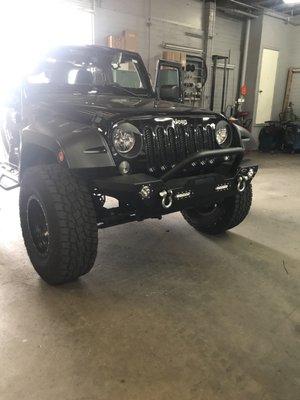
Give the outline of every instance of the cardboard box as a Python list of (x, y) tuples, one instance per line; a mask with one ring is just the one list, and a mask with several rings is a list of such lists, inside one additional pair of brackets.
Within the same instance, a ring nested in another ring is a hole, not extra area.
[(119, 36), (109, 35), (107, 38), (106, 42), (108, 47), (113, 48), (121, 49), (125, 49), (125, 40), (123, 35)]
[(106, 37), (106, 45), (111, 48), (115, 47), (114, 46), (114, 36), (112, 35), (110, 35)]
[(183, 66), (185, 67), (186, 65), (186, 53), (177, 51), (173, 51), (165, 50), (164, 52), (163, 50), (162, 58), (165, 60), (171, 61), (179, 63)]
[(128, 50), (129, 51), (137, 52), (138, 50), (138, 37), (137, 33), (125, 30), (126, 31), (123, 31), (122, 35), (124, 39), (124, 49)]
[(106, 41), (108, 47), (127, 50), (130, 51), (137, 52), (138, 50), (138, 35), (134, 32), (128, 31), (126, 30), (121, 33), (121, 35), (111, 35), (107, 36)]

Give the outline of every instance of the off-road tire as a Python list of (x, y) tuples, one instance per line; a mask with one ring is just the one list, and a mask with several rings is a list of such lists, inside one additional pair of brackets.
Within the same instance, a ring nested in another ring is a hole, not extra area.
[(221, 234), (228, 230), (233, 228), (241, 223), (247, 216), (251, 207), (252, 201), (252, 185), (248, 184), (243, 192), (239, 192), (234, 196), (226, 198), (221, 202), (216, 204), (216, 205), (212, 212), (206, 213), (202, 213), (199, 209), (195, 208), (189, 209), (182, 211), (182, 215), (189, 224), (197, 230), (203, 233), (213, 235)]
[[(19, 200), (21, 227), (26, 248), (30, 259), (37, 273), (48, 283), (54, 285), (70, 282), (89, 272), (93, 266), (97, 254), (98, 232), (95, 212), (92, 200), (86, 185), (68, 170), (57, 164), (34, 166), (25, 171), (20, 186), (20, 196)], [(34, 241), (29, 222), (29, 205), (34, 198), (43, 210), (48, 229), (48, 244), (46, 254), (41, 254)]]

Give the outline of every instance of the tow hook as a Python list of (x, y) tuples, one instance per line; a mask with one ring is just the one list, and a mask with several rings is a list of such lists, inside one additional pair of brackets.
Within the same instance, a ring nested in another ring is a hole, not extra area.
[(238, 179), (237, 189), (239, 192), (243, 192), (245, 190), (246, 186), (246, 182), (245, 178), (247, 177), (241, 176)]
[(159, 194), (162, 198), (162, 207), (166, 209), (168, 209), (172, 206), (173, 200), (172, 195), (173, 197), (173, 191), (171, 190), (164, 190), (159, 193)]
[(250, 182), (254, 175), (254, 170), (251, 168), (250, 168), (247, 173), (248, 174), (239, 176), (238, 180), (237, 189), (239, 192), (243, 192), (246, 188), (246, 185), (249, 180)]

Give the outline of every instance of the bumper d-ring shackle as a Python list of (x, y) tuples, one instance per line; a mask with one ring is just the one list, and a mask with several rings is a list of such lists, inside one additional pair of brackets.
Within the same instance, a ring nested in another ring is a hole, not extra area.
[(246, 188), (248, 180), (249, 181), (251, 181), (254, 175), (255, 174), (253, 169), (251, 168), (250, 168), (247, 174), (248, 175), (243, 175), (239, 176), (238, 180), (237, 189), (239, 192), (243, 192)]
[(246, 188), (246, 179), (244, 179), (245, 177), (240, 176), (238, 179), (237, 189), (239, 192), (243, 192)]
[(166, 209), (168, 209), (172, 206), (173, 202), (173, 191), (171, 190), (164, 190), (159, 193), (159, 194), (162, 198), (162, 207)]

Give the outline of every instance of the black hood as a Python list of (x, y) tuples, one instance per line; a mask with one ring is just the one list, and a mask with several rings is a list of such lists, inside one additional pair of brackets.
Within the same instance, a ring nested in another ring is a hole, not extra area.
[(41, 111), (45, 112), (47, 110), (52, 113), (63, 116), (67, 119), (81, 121), (86, 123), (91, 122), (97, 118), (107, 122), (114, 121), (126, 118), (143, 116), (143, 118), (158, 116), (185, 116), (189, 115), (200, 116), (212, 116), (219, 115), (213, 112), (179, 103), (171, 102), (148, 97), (139, 97), (111, 94), (99, 94), (65, 93), (54, 91), (43, 92), (37, 91), (32, 97), (33, 103), (35, 103)]
[(156, 114), (189, 114), (193, 113), (210, 114), (216, 114), (208, 111), (183, 104), (146, 97), (118, 96), (97, 95), (89, 97), (89, 103), (90, 109), (101, 113), (102, 110), (104, 113), (134, 115), (149, 114), (153, 115)]

